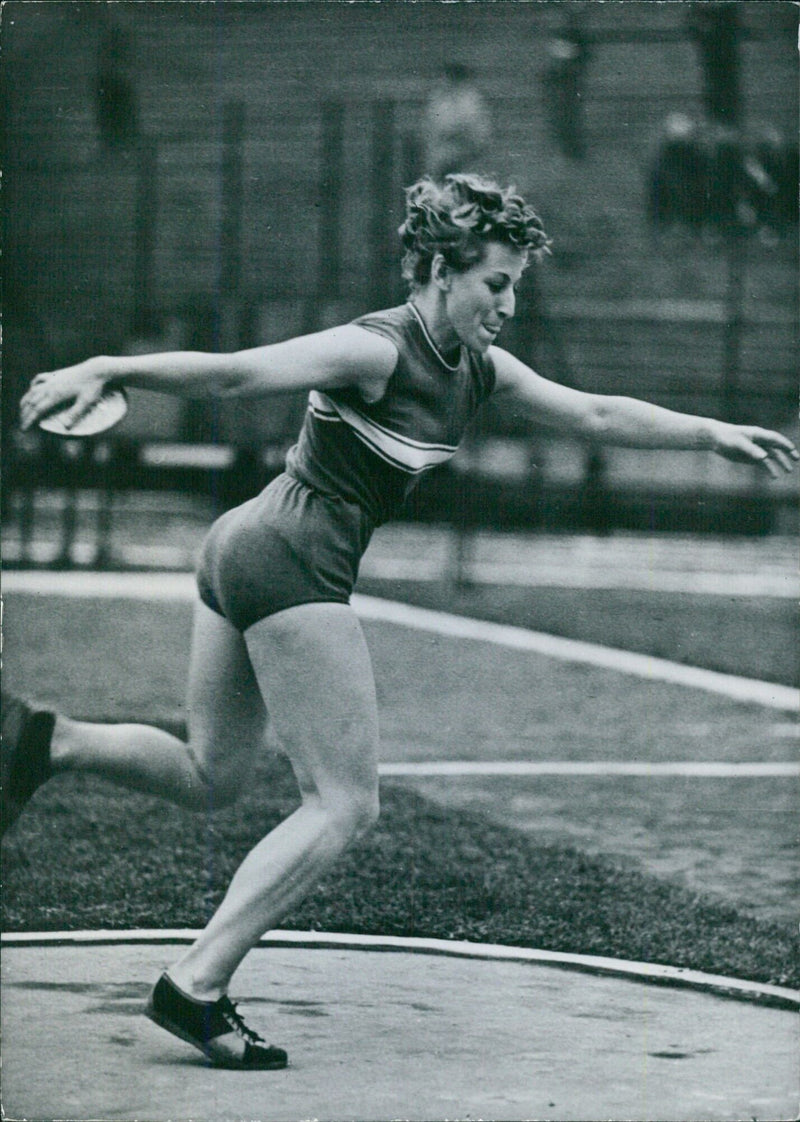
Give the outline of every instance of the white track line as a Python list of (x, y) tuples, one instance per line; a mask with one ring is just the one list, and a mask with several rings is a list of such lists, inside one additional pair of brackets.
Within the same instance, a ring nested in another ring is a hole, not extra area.
[[(547, 951), (530, 948), (441, 939), (279, 930), (268, 933), (259, 940), (258, 947), (298, 947), (304, 949), (337, 949), (430, 954), (471, 959), (521, 961), (625, 978), (638, 981), (685, 987), (794, 1009), (800, 1006), (800, 992), (786, 987), (748, 981), (669, 966), (598, 956)], [(193, 943), (201, 932), (193, 929), (143, 929), (123, 931), (87, 931), (3, 933), (1, 937), (3, 946), (95, 945)]]
[(800, 763), (788, 762), (743, 762), (739, 763), (680, 761), (652, 763), (637, 761), (628, 762), (606, 761), (584, 762), (562, 761), (522, 761), (424, 761), (384, 763), (379, 765), (380, 775), (386, 777), (538, 777), (545, 776), (568, 777), (609, 777), (626, 776), (650, 778), (668, 777), (719, 778), (729, 779), (736, 778), (752, 779), (800, 777)]
[(121, 572), (75, 571), (60, 572), (43, 570), (7, 570), (2, 573), (2, 591), (42, 595), (62, 595), (67, 597), (84, 598), (190, 602), (197, 598), (197, 587), (193, 574), (185, 572)]
[[(632, 675), (652, 681), (661, 681), (722, 695), (744, 703), (753, 703), (778, 710), (794, 712), (800, 708), (800, 690), (778, 684), (735, 676), (676, 663), (655, 657), (511, 626), (488, 622), (362, 595), (353, 595), (352, 605), (361, 618), (452, 637), (489, 643), (511, 649), (540, 654), (550, 658), (590, 665)], [(186, 573), (130, 573), (10, 571), (3, 574), (3, 588), (8, 591), (102, 598), (131, 598), (151, 601), (192, 600), (197, 596), (194, 576)]]
[[(798, 574), (790, 570), (757, 572), (717, 569), (688, 570), (661, 565), (643, 566), (639, 561), (627, 563), (623, 569), (610, 557), (604, 565), (599, 559), (588, 563), (565, 554), (563, 563), (515, 561), (465, 561), (463, 576), (472, 583), (533, 588), (593, 589), (611, 591), (637, 591), (720, 596), (761, 597), (796, 600), (800, 594)], [(368, 552), (361, 566), (361, 574), (367, 578), (435, 583), (447, 578), (448, 566), (441, 560), (372, 555)], [(122, 564), (143, 569), (184, 570), (192, 566), (196, 548), (132, 543), (117, 547), (115, 555)], [(30, 543), (27, 548), (28, 558), (41, 566), (56, 562), (59, 549), (49, 541)], [(96, 554), (96, 545), (89, 541), (76, 541), (72, 548), (72, 559), (76, 564), (90, 566)], [(20, 543), (10, 540), (4, 543), (4, 555), (9, 565), (21, 560)]]
[(778, 684), (735, 676), (676, 663), (655, 657), (511, 626), (498, 624), (364, 596), (353, 596), (353, 605), (361, 618), (389, 623), (448, 636), (490, 643), (512, 649), (541, 654), (551, 658), (592, 665), (637, 676), (648, 680), (667, 682), (723, 695), (738, 701), (758, 704), (783, 711), (796, 711), (800, 706), (800, 690)]
[[(796, 599), (800, 593), (800, 583), (795, 573), (755, 573), (696, 570), (688, 571), (629, 566), (623, 570), (572, 564), (565, 558), (564, 565), (527, 564), (523, 562), (490, 562), (466, 561), (463, 568), (463, 576), (472, 583), (504, 586), (659, 592), (721, 596), (762, 597), (781, 599)], [(423, 562), (416, 559), (378, 557), (372, 559), (366, 555), (361, 570), (363, 576), (377, 579), (419, 581), (441, 581), (445, 575), (444, 565), (435, 561)]]

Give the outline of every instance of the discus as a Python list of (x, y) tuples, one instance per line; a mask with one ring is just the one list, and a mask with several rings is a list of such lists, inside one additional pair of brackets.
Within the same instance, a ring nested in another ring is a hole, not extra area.
[(108, 388), (102, 395), (81, 418), (69, 427), (64, 424), (64, 417), (71, 410), (72, 404), (47, 415), (38, 422), (39, 428), (44, 431), (58, 436), (70, 438), (81, 438), (93, 436), (106, 432), (119, 423), (128, 411), (128, 400), (125, 391), (120, 388)]

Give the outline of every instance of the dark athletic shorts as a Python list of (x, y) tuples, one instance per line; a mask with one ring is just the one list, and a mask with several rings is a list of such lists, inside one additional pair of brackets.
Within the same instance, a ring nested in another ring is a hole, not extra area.
[(206, 605), (226, 618), (242, 632), (263, 618), (293, 606), (317, 602), (348, 603), (357, 576), (359, 563), (372, 532), (368, 517), (360, 506), (313, 490), (291, 476), (282, 473), (256, 497), (227, 512), (213, 524), (202, 547), (197, 576), (200, 597)]

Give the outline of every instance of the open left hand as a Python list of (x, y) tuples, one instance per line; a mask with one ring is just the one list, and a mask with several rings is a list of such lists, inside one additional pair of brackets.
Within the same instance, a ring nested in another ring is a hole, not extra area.
[(735, 425), (719, 422), (713, 428), (713, 450), (718, 454), (734, 462), (755, 463), (761, 464), (773, 478), (778, 478), (781, 469), (787, 472), (792, 470), (794, 461), (800, 460), (800, 454), (791, 440), (780, 433), (752, 426)]

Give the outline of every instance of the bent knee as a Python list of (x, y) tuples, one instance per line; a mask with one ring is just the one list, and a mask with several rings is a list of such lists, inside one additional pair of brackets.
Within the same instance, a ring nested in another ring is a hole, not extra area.
[(379, 818), (380, 806), (377, 786), (347, 792), (322, 801), (332, 828), (335, 832), (340, 843), (345, 847), (357, 841), (372, 829)]
[(228, 768), (209, 768), (207, 764), (201, 761), (191, 745), (186, 745), (186, 753), (190, 768), (189, 785), (185, 802), (190, 809), (197, 811), (205, 811), (221, 809), (233, 804), (240, 795), (243, 785), (241, 772)]
[(377, 787), (366, 795), (360, 803), (357, 816), (357, 827), (359, 836), (365, 834), (375, 826), (380, 816), (380, 801)]

